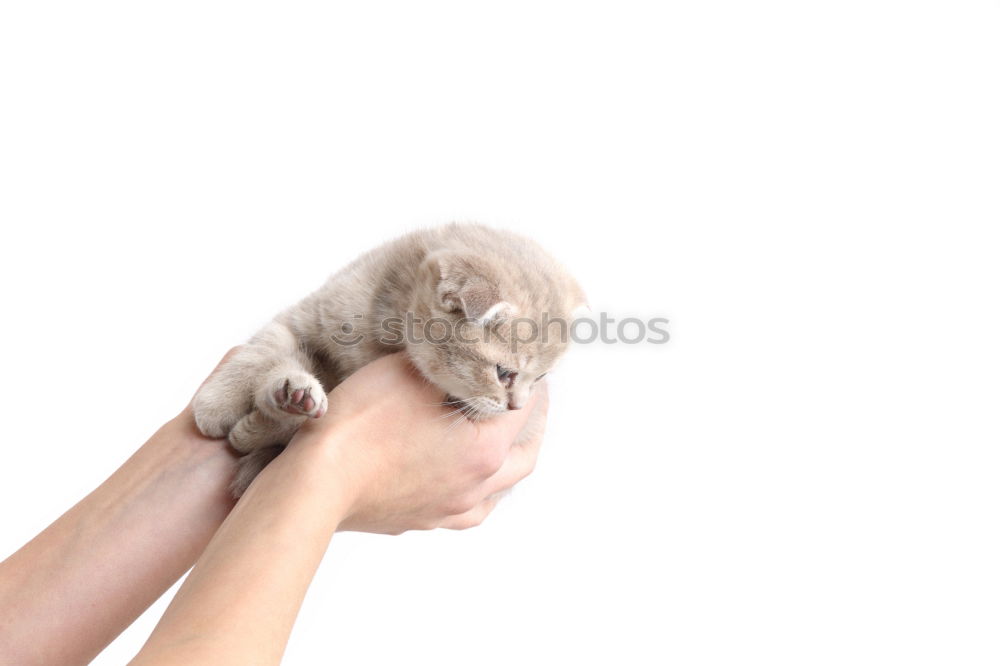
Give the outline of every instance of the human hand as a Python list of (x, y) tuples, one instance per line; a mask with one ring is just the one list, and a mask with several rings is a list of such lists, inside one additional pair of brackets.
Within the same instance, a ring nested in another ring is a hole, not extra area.
[(443, 403), (443, 393), (425, 381), (402, 354), (395, 354), (368, 364), (330, 393), (330, 411), (324, 418), (306, 423), (289, 445), (289, 453), (307, 449), (316, 455), (310, 464), (323, 464), (344, 493), (343, 516), (338, 529), (396, 534), (409, 530), (442, 527), (460, 529), (478, 525), (494, 507), (500, 494), (532, 472), (541, 442), (548, 405), (547, 386), (540, 381), (526, 407), (483, 421), (471, 422)]
[(324, 417), (305, 423), (282, 453), (259, 474), (214, 535), (133, 664), (278, 662), (302, 600), (336, 529), (396, 534), (410, 529), (463, 528), (477, 524), (491, 511), (499, 494), (530, 472), (536, 459), (547, 402), (543, 383), (524, 409), (474, 424), (442, 404), (443, 395), (422, 378), (403, 355), (393, 355), (374, 362), (355, 373), (330, 394), (331, 410)]

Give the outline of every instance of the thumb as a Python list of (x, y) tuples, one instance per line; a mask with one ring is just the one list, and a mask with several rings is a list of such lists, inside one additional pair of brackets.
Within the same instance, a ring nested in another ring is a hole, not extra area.
[(478, 430), (478, 438), (486, 445), (493, 444), (503, 447), (505, 451), (509, 450), (518, 436), (533, 417), (537, 420), (536, 410), (541, 410), (543, 420), (549, 404), (548, 387), (544, 380), (537, 384), (527, 402), (523, 408), (511, 411), (486, 420), (477, 422)]

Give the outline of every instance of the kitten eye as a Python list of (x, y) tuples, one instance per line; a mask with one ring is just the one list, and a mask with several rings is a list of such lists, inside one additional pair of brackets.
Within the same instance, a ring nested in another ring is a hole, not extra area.
[(544, 372), (537, 376), (534, 380), (534, 382), (537, 382), (547, 375), (547, 372)]
[(503, 386), (511, 387), (518, 374), (516, 371), (508, 370), (497, 363), (496, 370), (498, 379)]

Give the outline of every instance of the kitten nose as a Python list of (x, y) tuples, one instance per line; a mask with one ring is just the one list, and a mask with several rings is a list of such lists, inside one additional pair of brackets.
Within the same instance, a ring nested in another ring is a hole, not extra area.
[(516, 404), (512, 401), (508, 401), (507, 405), (507, 409), (510, 410), (517, 410), (521, 408), (521, 405)]

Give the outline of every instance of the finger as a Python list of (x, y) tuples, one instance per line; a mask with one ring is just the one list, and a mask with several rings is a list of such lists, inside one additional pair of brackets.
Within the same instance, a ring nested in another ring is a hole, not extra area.
[(448, 517), (438, 526), (446, 529), (461, 530), (466, 529), (480, 525), (496, 506), (500, 498), (499, 496), (492, 496), (485, 499), (472, 509), (463, 513)]
[(544, 418), (530, 438), (520, 440), (510, 450), (499, 470), (482, 484), (481, 491), (489, 496), (507, 491), (534, 471), (544, 434)]
[[(519, 421), (519, 430), (513, 430), (509, 428), (495, 429), (491, 422), (503, 417), (494, 417), (485, 422), (471, 423), (473, 440), (469, 458), (471, 472), (480, 483), (484, 483), (498, 474), (506, 466), (516, 468), (512, 471), (508, 470), (508, 476), (527, 473), (519, 471), (527, 465), (529, 472), (537, 453), (537, 447), (544, 429), (548, 405), (547, 388), (543, 386), (521, 412), (526, 412)], [(513, 456), (514, 460), (509, 462), (512, 452), (526, 445), (528, 451), (519, 451)]]
[(509, 450), (506, 457), (498, 470), (482, 483), (481, 491), (488, 496), (505, 492), (529, 475), (534, 470), (544, 436), (549, 404), (548, 387), (543, 385), (538, 390), (538, 398), (524, 427), (518, 434), (513, 446)]
[(527, 420), (515, 439), (515, 444), (522, 445), (539, 445), (544, 433), (547, 422), (547, 417), (549, 406), (549, 395), (547, 382), (542, 381), (535, 390), (537, 394), (535, 403), (528, 416)]
[(505, 452), (509, 450), (529, 421), (536, 408), (542, 406), (539, 415), (543, 421), (548, 408), (548, 392), (547, 383), (543, 381), (536, 386), (524, 408), (508, 412), (477, 423), (477, 439), (480, 444), (489, 448), (499, 447)]

